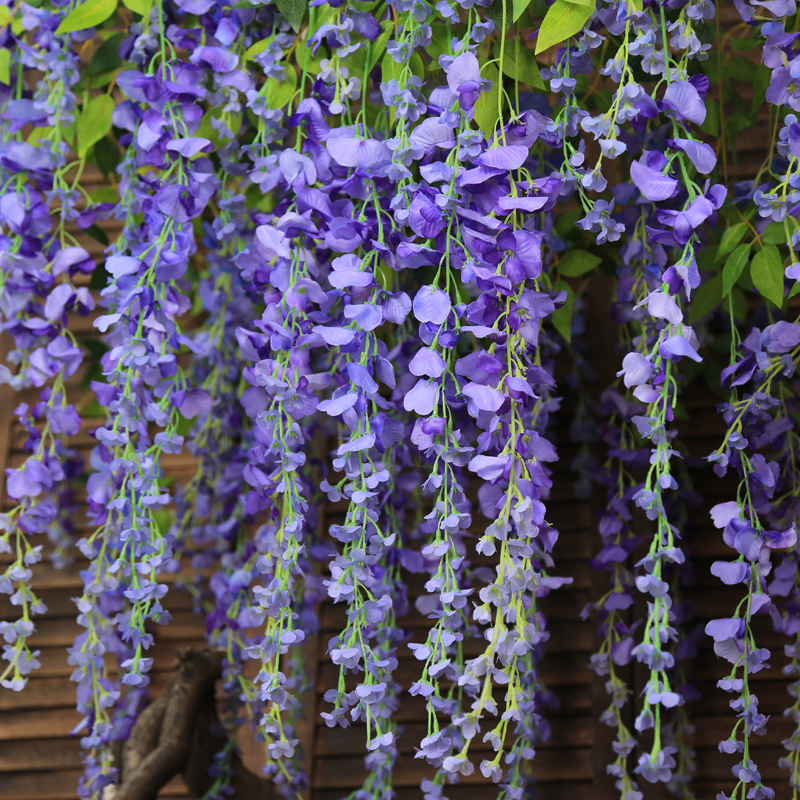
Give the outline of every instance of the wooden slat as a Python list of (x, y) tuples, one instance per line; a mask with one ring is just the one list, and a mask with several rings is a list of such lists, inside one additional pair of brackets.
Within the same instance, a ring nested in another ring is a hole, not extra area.
[[(78, 797), (75, 788), (81, 774), (79, 770), (72, 769), (55, 772), (22, 771), (7, 773), (0, 777), (0, 797), (4, 800), (74, 800)], [(188, 798), (185, 787), (180, 779), (173, 779), (158, 795), (162, 798)]]
[[(542, 783), (563, 780), (565, 775), (569, 774), (573, 780), (591, 780), (592, 774), (591, 749), (571, 747), (568, 751), (553, 750), (546, 758), (536, 759), (533, 763), (534, 774)], [(313, 784), (315, 788), (330, 788), (350, 789), (358, 785), (356, 776), (363, 775), (364, 768), (362, 759), (353, 756), (333, 758), (318, 756), (315, 762)], [(419, 759), (402, 759), (395, 771), (394, 785), (398, 787), (412, 787), (419, 784), (424, 777), (432, 777), (434, 770)], [(487, 788), (493, 786), (477, 771), (471, 775), (462, 777), (459, 782), (466, 785), (484, 784)], [(485, 748), (482, 753), (487, 754)]]

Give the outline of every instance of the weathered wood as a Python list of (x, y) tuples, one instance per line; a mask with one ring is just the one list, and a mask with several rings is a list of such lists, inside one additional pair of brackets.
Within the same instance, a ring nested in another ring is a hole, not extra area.
[[(76, 787), (81, 774), (80, 770), (73, 769), (57, 772), (22, 771), (0, 775), (0, 799), (5, 800), (75, 800), (77, 796)], [(179, 777), (169, 782), (160, 792), (159, 798), (187, 798), (186, 786)]]
[[(590, 780), (593, 773), (591, 750), (587, 748), (575, 748), (563, 751), (552, 751), (547, 758), (536, 758), (533, 763), (533, 773), (540, 782), (561, 781), (568, 774), (572, 780)], [(313, 778), (313, 787), (321, 789), (339, 788), (343, 789), (358, 786), (359, 781), (353, 779), (364, 774), (363, 759), (355, 756), (331, 758), (319, 756), (316, 760)], [(418, 786), (422, 779), (433, 775), (435, 770), (418, 759), (400, 758), (395, 771), (394, 784), (398, 787), (409, 787)], [(487, 788), (494, 786), (477, 771), (471, 775), (462, 777), (459, 782), (468, 785), (482, 784)], [(475, 751), (487, 754), (489, 750), (475, 746)]]

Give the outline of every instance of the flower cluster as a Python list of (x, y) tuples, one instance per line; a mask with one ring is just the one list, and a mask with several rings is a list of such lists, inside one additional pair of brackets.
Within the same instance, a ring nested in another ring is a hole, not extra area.
[[(694, 381), (722, 384), (724, 438), (708, 460), (717, 474), (739, 476), (736, 498), (715, 505), (711, 516), (732, 556), (713, 565), (712, 574), (744, 594), (737, 608), (705, 625), (715, 652), (733, 666), (719, 681), (738, 719), (720, 750), (737, 755), (731, 799), (773, 797), (752, 759), (750, 737), (766, 728), (748, 677), (769, 663), (751, 621), (760, 612), (785, 636), (796, 732), (785, 742), (791, 785), (800, 788), (800, 593), (795, 366), (800, 358), (800, 323), (790, 311), (800, 278), (800, 51), (793, 0), (735, 0), (742, 25), (723, 33), (711, 0), (439, 0), (221, 2), (210, 0), (96, 2), (13, 3), (0, 0), (0, 325), (12, 343), (0, 381), (25, 394), (15, 413), (24, 432), (24, 455), (6, 471), (10, 509), (0, 517), (1, 591), (19, 613), (3, 623), (2, 687), (20, 691), (39, 662), (28, 641), (44, 608), (32, 579), (47, 534), (57, 565), (80, 559), (84, 588), (76, 608), (81, 631), (71, 649), (86, 766), (80, 794), (99, 800), (118, 779), (114, 743), (127, 738), (147, 697), (156, 625), (168, 624), (167, 574), (191, 591), (213, 647), (222, 651), (227, 742), (211, 765), (216, 795), (229, 793), (236, 728), (247, 719), (264, 745), (265, 772), (287, 798), (306, 790), (297, 726), (307, 685), (303, 646), (329, 622), (336, 631), (324, 644), (336, 678), (320, 692), (325, 725), (362, 728), (367, 778), (352, 798), (391, 800), (401, 733), (397, 713), (410, 695), (424, 702), (427, 724), (413, 748), (429, 769), (420, 787), (425, 800), (443, 799), (446, 786), (479, 771), (504, 800), (531, 794), (537, 747), (549, 734), (541, 666), (551, 633), (544, 598), (570, 581), (558, 576), (559, 536), (550, 519), (558, 419), (581, 391), (571, 429), (581, 443), (577, 494), (587, 496), (592, 479), (604, 489), (592, 566), (609, 580), (582, 614), (596, 617), (600, 639), (590, 667), (605, 680), (610, 704), (601, 717), (615, 732), (609, 773), (622, 800), (640, 800), (649, 782), (688, 798), (694, 768), (689, 704), (698, 694), (681, 667), (699, 644), (685, 589), (694, 577), (687, 532), (696, 500), (683, 432), (683, 390)], [(728, 193), (727, 51), (761, 52), (753, 117), (767, 105), (776, 129), (763, 167)], [(615, 281), (609, 324), (619, 332), (607, 384), (595, 395), (588, 309), (602, 279)], [(76, 489), (85, 479), (90, 529), (72, 553)], [(193, 475), (173, 488), (167, 465), (185, 450), (194, 460)], [(85, 466), (71, 440), (93, 423), (94, 448)], [(642, 697), (634, 697), (624, 677), (635, 660), (646, 670)], [(84, 177), (96, 169), (110, 184), (89, 194)], [(93, 393), (91, 424), (80, 418), (85, 388)], [(91, 317), (92, 338), (77, 336), (77, 318)], [(96, 266), (86, 236), (106, 247)], [(414, 672), (405, 686), (398, 668), (405, 658)], [(730, 361), (713, 376), (717, 355), (728, 350)]]

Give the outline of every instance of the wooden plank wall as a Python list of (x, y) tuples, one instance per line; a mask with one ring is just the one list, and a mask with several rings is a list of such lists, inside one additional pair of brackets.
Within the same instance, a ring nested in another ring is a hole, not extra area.
[[(540, 747), (534, 762), (541, 800), (609, 800), (617, 795), (604, 769), (610, 754), (610, 731), (597, 720), (607, 703), (603, 682), (588, 670), (588, 659), (596, 644), (593, 622), (582, 622), (578, 616), (585, 604), (602, 590), (606, 577), (592, 573), (587, 561), (600, 545), (594, 522), (602, 497), (589, 502), (575, 502), (569, 465), (576, 451), (566, 436), (572, 399), (566, 394), (559, 438), (560, 457), (548, 517), (562, 533), (555, 554), (558, 574), (574, 577), (573, 584), (552, 594), (544, 606), (553, 631), (542, 666), (544, 680), (557, 695), (561, 708), (550, 713), (552, 739)], [(66, 652), (76, 632), (72, 599), (80, 591), (79, 564), (59, 572), (46, 561), (34, 567), (35, 585), (50, 611), (38, 621), (32, 643), (41, 650), (42, 666), (23, 693), (0, 692), (0, 800), (73, 800), (80, 767), (79, 743), (69, 733), (78, 721)], [(329, 637), (339, 632), (341, 611), (330, 607), (322, 611), (322, 630), (311, 646), (317, 650), (310, 662), (315, 680), (314, 706), (302, 737), (310, 744), (311, 800), (337, 800), (359, 786), (363, 777), (363, 727), (329, 730), (317, 717), (323, 707), (322, 694), (336, 679), (325, 654)], [(698, 751), (697, 797), (703, 800), (731, 785), (732, 758), (718, 753), (717, 742), (728, 735), (734, 721), (725, 696), (714, 684), (727, 671), (704, 639), (697, 659), (687, 666), (689, 674), (700, 683), (704, 700), (689, 707), (697, 730), (692, 740)], [(735, 607), (736, 591), (722, 586), (709, 572), (711, 561), (729, 556), (718, 532), (711, 527), (707, 511), (712, 503), (733, 497), (730, 481), (719, 481), (708, 468), (693, 473), (708, 503), (693, 516), (689, 538), (697, 567), (697, 582), (687, 595), (696, 604), (698, 625)], [(768, 733), (754, 749), (754, 758), (779, 799), (789, 796), (784, 772), (776, 766), (783, 752), (779, 742), (790, 733), (791, 724), (780, 715), (789, 698), (781, 671), (783, 639), (766, 629), (759, 641), (774, 650), (773, 668), (753, 678), (763, 713), (772, 715)], [(174, 620), (156, 631), (152, 691), (157, 695), (169, 678), (177, 647), (203, 642), (204, 621), (192, 614), (188, 594), (171, 589), (166, 603)], [(399, 800), (420, 800), (419, 780), (427, 771), (413, 755), (413, 744), (425, 734), (423, 705), (412, 698), (404, 702), (399, 717), (405, 731), (395, 777)], [(690, 391), (684, 399), (691, 419), (680, 426), (691, 455), (701, 459), (718, 445), (721, 429), (710, 391)], [(613, 330), (606, 312), (609, 287), (600, 283), (588, 302), (590, 360), (605, 381), (617, 368)], [(13, 408), (23, 398), (0, 386), (0, 469), (20, 463), (24, 433), (13, 417)], [(766, 131), (759, 125), (737, 135), (738, 175), (753, 176), (763, 161)], [(453, 800), (492, 800), (497, 792), (477, 774), (445, 792)], [(398, 675), (408, 686), (418, 667), (403, 651)], [(173, 456), (168, 471), (180, 478), (192, 470), (189, 460)], [(163, 790), (162, 797), (178, 798), (187, 796), (178, 779)], [(86, 453), (92, 446), (88, 431), (98, 423), (88, 420), (77, 445)], [(640, 670), (631, 671), (635, 693), (645, 684)], [(733, 20), (733, 4), (723, 4), (726, 28)], [(83, 511), (74, 519), (79, 535), (86, 529)], [(103, 183), (98, 175), (88, 175), (88, 191)], [(257, 748), (248, 747), (247, 763), (258, 764)], [(6, 599), (0, 597), (0, 619), (10, 614)], [(661, 798), (663, 793), (644, 786), (646, 798)], [(75, 321), (87, 337), (93, 335), (85, 320)], [(112, 221), (105, 226), (112, 240), (119, 226)], [(93, 255), (101, 256), (101, 247), (88, 239)], [(325, 524), (335, 519), (337, 509), (328, 509)], [(411, 625), (425, 622), (412, 616)], [(75, 376), (73, 391), (82, 378)]]
[[(80, 555), (75, 566), (59, 571), (45, 560), (34, 568), (34, 584), (49, 612), (38, 620), (31, 645), (41, 650), (42, 668), (35, 672), (23, 693), (0, 692), (0, 797), (4, 800), (72, 800), (80, 768), (79, 740), (69, 734), (80, 718), (74, 710), (74, 684), (70, 682), (66, 651), (78, 630), (72, 598), (80, 594)], [(552, 717), (552, 741), (542, 746), (536, 765), (546, 797), (559, 797), (564, 790), (582, 798), (591, 789), (595, 774), (593, 757), (595, 685), (586, 665), (593, 642), (591, 628), (579, 620), (579, 612), (589, 599), (592, 577), (587, 563), (592, 547), (592, 511), (586, 503), (576, 506), (568, 493), (572, 478), (566, 470), (570, 456), (565, 454), (561, 487), (551, 505), (553, 520), (562, 533), (558, 574), (574, 576), (575, 583), (548, 603), (552, 626), (551, 653), (544, 662), (544, 680), (559, 696), (561, 707)], [(339, 798), (362, 781), (363, 728), (357, 725), (345, 731), (316, 724), (309, 729), (313, 744), (312, 780), (315, 800)], [(203, 642), (204, 620), (192, 615), (188, 594), (171, 589), (165, 604), (174, 617), (169, 625), (155, 629), (153, 692), (157, 696), (170, 676), (176, 648)], [(421, 738), (425, 716), (423, 705), (414, 699), (404, 705), (399, 717), (406, 730), (396, 774), (400, 798), (417, 797), (424, 765), (413, 758), (413, 743)], [(316, 712), (323, 710), (322, 694), (335, 683), (335, 675), (325, 655), (328, 639), (341, 628), (342, 616), (339, 608), (322, 609), (322, 630), (316, 642)], [(2, 467), (22, 464), (25, 433), (10, 413), (16, 402), (28, 399), (23, 392), (18, 398), (1, 398)], [(479, 774), (447, 794), (462, 800), (494, 796)], [(419, 664), (402, 651), (399, 679), (408, 686)], [(173, 458), (167, 472), (180, 478), (186, 477), (192, 465), (185, 459)], [(99, 421), (87, 421), (75, 445), (87, 455), (92, 443), (88, 432)], [(180, 781), (174, 781), (162, 795), (172, 797), (185, 797)], [(5, 597), (0, 599), (0, 618), (12, 618), (12, 610)], [(87, 531), (82, 509), (75, 518), (78, 535)], [(415, 627), (427, 622), (415, 613), (409, 623)], [(324, 525), (329, 524), (338, 511), (332, 508)]]
[[(549, 713), (553, 738), (539, 748), (534, 764), (541, 800), (614, 798), (612, 780), (604, 773), (610, 750), (609, 731), (597, 719), (607, 703), (603, 683), (588, 670), (588, 660), (595, 644), (594, 623), (580, 621), (580, 610), (600, 590), (606, 577), (592, 573), (587, 560), (599, 547), (594, 522), (601, 497), (592, 502), (575, 502), (571, 489), (574, 478), (568, 467), (577, 450), (566, 435), (573, 400), (566, 394), (559, 433), (560, 457), (548, 516), (562, 533), (555, 554), (558, 574), (573, 576), (575, 583), (552, 594), (545, 605), (552, 632), (542, 666), (543, 678), (559, 698), (560, 709)], [(71, 598), (79, 594), (79, 565), (60, 571), (45, 562), (34, 568), (36, 585), (50, 612), (38, 621), (33, 643), (42, 651), (42, 666), (23, 693), (0, 692), (0, 799), (5, 800), (73, 800), (80, 767), (79, 743), (68, 734), (78, 720), (66, 651), (77, 630)], [(322, 609), (322, 630), (315, 643), (315, 713), (309, 719), (305, 736), (311, 743), (312, 800), (336, 800), (359, 786), (363, 777), (363, 727), (329, 730), (316, 716), (323, 708), (322, 693), (334, 685), (335, 674), (325, 655), (328, 639), (341, 628), (341, 609), (331, 607)], [(727, 698), (713, 686), (724, 670), (706, 643), (690, 671), (701, 683), (705, 699), (692, 710), (697, 726), (699, 797), (712, 797), (729, 782), (731, 759), (716, 752), (717, 741), (728, 734), (733, 716), (727, 708)], [(701, 509), (689, 537), (698, 561), (698, 581), (690, 596), (697, 604), (700, 624), (734, 606), (736, 596), (708, 573), (711, 561), (726, 555), (721, 539)], [(168, 626), (157, 629), (152, 688), (157, 695), (170, 676), (176, 647), (203, 642), (204, 621), (192, 615), (188, 594), (172, 589), (166, 599), (174, 618)], [(779, 672), (782, 655), (777, 651), (773, 670), (755, 676), (764, 711), (773, 715), (768, 736), (756, 747), (756, 760), (770, 781), (784, 780), (776, 762), (781, 755), (780, 740), (789, 734), (786, 721), (779, 715), (786, 703), (786, 681)], [(424, 733), (424, 708), (413, 697), (404, 703), (399, 718), (405, 729), (396, 776), (399, 800), (420, 798), (419, 781), (428, 771), (413, 755), (413, 746)], [(684, 438), (694, 455), (703, 456), (713, 449), (721, 431), (711, 394), (697, 391), (684, 398), (691, 417)], [(606, 323), (602, 281), (588, 311), (594, 349), (590, 361), (605, 375), (615, 363), (611, 326)], [(15, 398), (0, 397), (1, 467), (20, 464), (25, 433), (11, 416)], [(447, 790), (450, 800), (492, 800), (497, 792), (478, 774)], [(732, 496), (730, 487), (707, 470), (697, 476), (710, 503)], [(419, 666), (402, 651), (398, 678), (408, 686)], [(167, 469), (179, 479), (187, 477), (193, 465), (185, 458), (173, 457)], [(87, 421), (76, 445), (87, 454), (92, 441), (87, 431), (98, 422)], [(185, 797), (181, 782), (176, 780), (161, 794), (166, 797)], [(764, 642), (780, 651), (781, 638), (767, 632)], [(75, 518), (78, 535), (86, 530), (82, 511)], [(636, 693), (643, 687), (643, 676), (637, 672), (633, 677)], [(327, 509), (325, 525), (335, 520), (339, 509)], [(414, 613), (404, 623), (419, 625), (425, 623)], [(8, 605), (0, 607), (0, 617), (9, 613)], [(660, 793), (648, 791), (647, 797), (657, 798)], [(482, 524), (476, 513), (475, 530)]]

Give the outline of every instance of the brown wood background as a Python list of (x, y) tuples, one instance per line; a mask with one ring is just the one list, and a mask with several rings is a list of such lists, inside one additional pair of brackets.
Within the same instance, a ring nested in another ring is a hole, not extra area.
[[(618, 795), (604, 769), (610, 757), (611, 731), (597, 720), (608, 704), (603, 682), (588, 670), (588, 660), (596, 645), (594, 621), (582, 622), (578, 614), (587, 602), (604, 590), (606, 576), (593, 573), (587, 562), (600, 545), (595, 523), (601, 496), (591, 502), (575, 501), (571, 488), (575, 478), (569, 466), (578, 449), (567, 437), (573, 399), (566, 395), (560, 417), (559, 453), (548, 517), (562, 534), (555, 551), (556, 574), (574, 577), (573, 584), (553, 593), (544, 605), (552, 633), (542, 665), (543, 679), (558, 696), (561, 708), (548, 714), (552, 727), (551, 741), (539, 747), (534, 764), (541, 800), (610, 800)], [(32, 644), (41, 650), (41, 666), (23, 692), (0, 691), (0, 800), (73, 800), (81, 765), (79, 741), (68, 734), (78, 721), (66, 652), (77, 631), (73, 598), (80, 593), (80, 563), (61, 572), (45, 561), (34, 567), (34, 584), (50, 611), (38, 620)], [(321, 634), (309, 645), (316, 653), (309, 663), (315, 674), (314, 703), (301, 735), (307, 747), (313, 800), (337, 800), (359, 786), (363, 777), (363, 728), (329, 729), (319, 720), (323, 692), (333, 684), (334, 674), (325, 654), (328, 639), (340, 630), (341, 611), (324, 608)], [(728, 671), (704, 639), (699, 656), (687, 669), (700, 684), (704, 698), (688, 707), (697, 728), (692, 740), (697, 749), (698, 772), (694, 786), (697, 798), (704, 800), (733, 785), (731, 770), (735, 758), (717, 752), (717, 742), (728, 735), (735, 719), (726, 695), (713, 684)], [(736, 604), (737, 596), (709, 574), (710, 562), (728, 555), (719, 533), (709, 524), (708, 506), (732, 496), (730, 483), (718, 480), (709, 469), (694, 474), (707, 503), (695, 513), (689, 538), (697, 567), (697, 583), (687, 594), (697, 605), (698, 623), (726, 614)], [(776, 765), (784, 752), (779, 742), (791, 733), (791, 723), (780, 715), (790, 700), (780, 668), (783, 663), (782, 638), (766, 630), (759, 641), (773, 650), (773, 668), (753, 677), (762, 712), (772, 715), (768, 735), (759, 741), (753, 753), (766, 782), (776, 789), (778, 799), (790, 797), (785, 772)], [(192, 614), (188, 593), (171, 589), (166, 602), (174, 621), (156, 631), (152, 688), (157, 695), (169, 678), (177, 647), (204, 642), (204, 621)], [(619, 367), (614, 349), (615, 333), (607, 315), (608, 282), (599, 279), (587, 302), (589, 358), (604, 383)], [(409, 697), (398, 714), (405, 731), (395, 777), (399, 800), (421, 800), (419, 781), (429, 770), (413, 756), (413, 745), (424, 734), (423, 704)], [(694, 388), (683, 397), (691, 419), (681, 422), (681, 436), (693, 455), (702, 458), (718, 445), (721, 429), (711, 392)], [(0, 470), (21, 463), (24, 432), (16, 422), (12, 409), (28, 398), (0, 386)], [(752, 176), (761, 164), (768, 132), (763, 127), (746, 129), (737, 136), (738, 175)], [(492, 800), (498, 792), (477, 774), (446, 790), (451, 800)], [(166, 456), (165, 468), (180, 480), (192, 472), (188, 456)], [(408, 653), (401, 649), (399, 679), (407, 685), (416, 670)], [(98, 421), (86, 421), (77, 446), (87, 454), (93, 443), (88, 433)], [(162, 797), (186, 797), (182, 783), (177, 779), (162, 791)], [(258, 748), (244, 740), (245, 760), (257, 766)], [(644, 682), (639, 670), (631, 670), (630, 681), (638, 694)], [(75, 330), (91, 336), (89, 322), (75, 318)], [(732, 3), (722, 3), (727, 28), (735, 13)], [(89, 174), (85, 185), (90, 192), (104, 181)], [(0, 619), (10, 614), (7, 599), (0, 596)], [(101, 246), (81, 236), (95, 256), (101, 256)], [(75, 519), (78, 535), (86, 530), (82, 511)], [(641, 785), (647, 798), (664, 797), (663, 793)], [(103, 226), (113, 239), (119, 225), (113, 221)], [(325, 525), (338, 513), (334, 507), (326, 511)], [(73, 390), (80, 385), (80, 374), (71, 380)]]
[[(594, 623), (580, 621), (579, 613), (586, 603), (604, 589), (605, 575), (594, 574), (587, 562), (600, 545), (594, 522), (601, 496), (590, 502), (576, 501), (572, 495), (573, 476), (569, 466), (578, 449), (567, 437), (572, 400), (567, 393), (560, 417), (559, 452), (548, 516), (561, 533), (555, 553), (558, 574), (573, 576), (575, 583), (552, 594), (545, 605), (552, 632), (542, 665), (543, 679), (556, 693), (561, 707), (548, 715), (552, 724), (552, 739), (539, 748), (534, 764), (542, 800), (602, 800), (615, 797), (612, 779), (604, 773), (610, 750), (610, 731), (597, 720), (607, 703), (603, 682), (588, 671), (588, 659), (596, 644)], [(80, 769), (79, 741), (68, 734), (78, 720), (66, 651), (77, 631), (71, 598), (80, 594), (79, 564), (60, 572), (46, 561), (34, 567), (36, 588), (50, 611), (38, 620), (32, 643), (41, 650), (41, 666), (22, 693), (0, 692), (0, 799), (5, 800), (72, 800)], [(322, 610), (322, 631), (314, 642), (315, 708), (301, 734), (308, 747), (314, 800), (337, 800), (359, 786), (363, 776), (363, 727), (329, 730), (318, 718), (324, 691), (334, 685), (334, 672), (325, 655), (327, 640), (341, 629), (341, 609), (327, 607)], [(688, 669), (701, 683), (705, 698), (690, 708), (697, 727), (697, 798), (714, 798), (717, 791), (731, 785), (730, 769), (734, 760), (717, 752), (717, 740), (726, 737), (734, 721), (724, 694), (713, 685), (726, 671), (705, 641), (698, 659)], [(763, 712), (772, 714), (768, 736), (758, 742), (754, 758), (781, 797), (786, 797), (786, 774), (776, 766), (783, 752), (779, 741), (790, 734), (790, 723), (780, 715), (789, 698), (780, 668), (783, 661), (781, 637), (767, 631), (760, 641), (774, 650), (773, 668), (754, 677)], [(697, 511), (689, 540), (695, 554), (699, 581), (689, 595), (698, 605), (699, 622), (727, 613), (737, 597), (709, 574), (710, 562), (727, 554), (718, 532), (712, 528), (705, 508)], [(176, 589), (166, 599), (174, 621), (156, 631), (152, 691), (157, 695), (170, 676), (176, 647), (203, 642), (204, 621), (192, 614), (189, 594)], [(424, 711), (419, 700), (409, 697), (398, 716), (405, 729), (395, 776), (400, 800), (420, 799), (419, 780), (428, 773), (425, 765), (413, 757), (413, 744), (423, 735)], [(681, 424), (682, 436), (693, 454), (703, 457), (715, 447), (721, 431), (710, 392), (693, 390), (684, 397), (691, 419)], [(616, 368), (612, 327), (607, 321), (602, 278), (588, 308), (592, 349), (589, 359), (602, 376)], [(6, 389), (0, 400), (0, 468), (20, 464), (25, 434), (11, 413), (17, 402), (26, 399), (23, 393), (15, 397)], [(491, 800), (497, 793), (478, 773), (446, 791), (451, 800)], [(706, 470), (694, 475), (709, 504), (732, 497), (731, 487)], [(167, 471), (179, 479), (189, 477), (193, 464), (188, 456), (170, 456)], [(399, 678), (407, 686), (417, 668), (402, 648)], [(87, 431), (99, 423), (87, 421), (76, 445), (87, 454), (93, 442)], [(185, 797), (182, 783), (176, 779), (161, 794), (165, 797)], [(258, 764), (258, 748), (244, 743), (249, 763)], [(643, 677), (636, 671), (630, 676), (637, 693), (643, 685)], [(326, 509), (326, 525), (337, 515), (337, 508)], [(82, 512), (75, 519), (79, 534), (85, 529)], [(412, 613), (410, 625), (425, 623)], [(10, 613), (7, 605), (0, 605), (0, 616)], [(647, 797), (662, 796), (648, 787)], [(88, 322), (75, 320), (88, 332)]]

